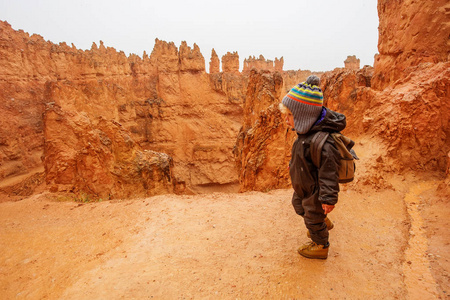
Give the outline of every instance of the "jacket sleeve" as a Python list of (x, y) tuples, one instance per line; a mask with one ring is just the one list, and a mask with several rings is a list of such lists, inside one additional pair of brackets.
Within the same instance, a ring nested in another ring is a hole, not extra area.
[(319, 199), (323, 204), (334, 205), (338, 202), (339, 184), (339, 173), (340, 154), (331, 137), (329, 137), (327, 141), (324, 145), (322, 150), (321, 159), (321, 163), (320, 167), (318, 171), (319, 191)]

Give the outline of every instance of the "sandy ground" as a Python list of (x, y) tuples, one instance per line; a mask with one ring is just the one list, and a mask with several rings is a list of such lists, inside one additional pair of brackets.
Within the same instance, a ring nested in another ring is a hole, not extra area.
[(444, 183), (433, 180), (392, 180), (392, 188), (377, 190), (368, 187), (353, 189), (351, 184), (341, 192), (338, 206), (330, 215), (336, 226), (330, 233), (331, 246), (328, 260), (309, 260), (298, 255), (295, 249), (308, 240), (302, 218), (295, 214), (290, 204), (291, 190), (277, 190), (266, 193), (254, 192), (238, 194), (217, 193), (191, 196), (166, 195), (143, 199), (90, 203), (84, 204), (71, 201), (63, 201), (49, 193), (39, 194), (21, 201), (0, 203), (0, 299), (440, 299), (449, 299), (449, 261), (448, 200), (436, 196), (436, 191), (443, 188)]

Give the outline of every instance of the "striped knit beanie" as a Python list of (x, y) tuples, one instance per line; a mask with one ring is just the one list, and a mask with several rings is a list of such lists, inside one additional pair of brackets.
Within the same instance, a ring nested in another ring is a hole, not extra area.
[(292, 88), (288, 94), (282, 99), (282, 103), (290, 110), (294, 118), (294, 129), (300, 134), (304, 134), (308, 132), (317, 120), (322, 112), (323, 98), (322, 90), (318, 86), (320, 80), (317, 76), (311, 75), (306, 82), (302, 82)]

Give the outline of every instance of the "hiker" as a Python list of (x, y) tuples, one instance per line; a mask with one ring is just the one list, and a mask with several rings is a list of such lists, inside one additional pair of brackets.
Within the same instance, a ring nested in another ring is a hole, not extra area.
[(316, 167), (312, 161), (310, 149), (313, 136), (319, 131), (331, 132), (338, 132), (344, 129), (346, 125), (346, 120), (344, 115), (333, 111), (323, 106), (323, 93), (319, 87), (320, 81), (319, 77), (312, 75), (304, 82), (300, 83), (292, 88), (279, 105), (280, 110), (285, 116), (286, 123), (296, 131), (298, 136), (292, 147), (292, 156), (289, 164), (291, 181), (294, 191), (292, 199), (292, 204), (296, 213), (304, 218), (304, 222), (308, 230), (307, 235), (312, 241), (302, 246), (298, 250), (299, 254), (308, 258), (327, 259), (329, 247), (329, 230), (335, 226), (327, 216), (334, 208), (338, 200), (339, 184), (338, 170), (340, 157), (339, 152), (331, 136), (327, 137), (322, 149), (320, 167)]

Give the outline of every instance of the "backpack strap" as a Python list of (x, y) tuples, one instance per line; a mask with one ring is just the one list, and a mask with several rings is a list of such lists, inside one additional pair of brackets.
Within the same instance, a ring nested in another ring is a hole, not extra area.
[(330, 133), (326, 132), (320, 131), (316, 133), (315, 133), (311, 141), (310, 151), (311, 155), (311, 158), (314, 165), (319, 168), (320, 166), (322, 149)]

